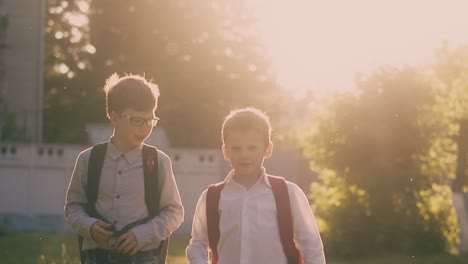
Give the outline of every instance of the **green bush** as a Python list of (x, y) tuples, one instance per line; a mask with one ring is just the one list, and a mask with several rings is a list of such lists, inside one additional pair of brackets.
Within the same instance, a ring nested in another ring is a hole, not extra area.
[[(349, 256), (378, 255), (390, 252), (397, 253), (410, 253), (414, 254), (439, 253), (452, 249), (457, 243), (457, 237), (458, 231), (454, 214), (448, 198), (442, 195), (450, 191), (439, 186), (438, 189), (422, 192), (411, 199), (407, 199), (403, 208), (395, 197), (393, 204), (384, 210), (377, 211), (372, 209), (371, 202), (371, 196), (364, 190), (355, 185), (349, 184), (342, 178), (336, 176), (332, 171), (324, 171), (320, 177), (320, 181), (312, 184), (310, 197), (314, 202), (313, 209), (318, 221), (327, 254), (333, 256), (345, 257)], [(403, 196), (404, 193), (394, 193), (394, 197)]]

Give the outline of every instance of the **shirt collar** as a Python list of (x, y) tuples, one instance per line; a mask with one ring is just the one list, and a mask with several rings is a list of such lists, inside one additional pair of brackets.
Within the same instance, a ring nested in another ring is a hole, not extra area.
[[(259, 180), (258, 180), (256, 184), (260, 182), (262, 182), (266, 184), (267, 186), (271, 187), (271, 184), (267, 176), (269, 176), (266, 174), (266, 170), (263, 166), (261, 169), (262, 171), (262, 175)], [(231, 170), (223, 182), (225, 185), (230, 183), (233, 181), (234, 171), (235, 170)]]
[(112, 142), (110, 138), (108, 142), (107, 152), (110, 157), (115, 160), (117, 160), (120, 156), (124, 156), (128, 162), (128, 163), (132, 164), (133, 163), (141, 156), (143, 144), (141, 144), (132, 150), (129, 151), (124, 153), (119, 149)]

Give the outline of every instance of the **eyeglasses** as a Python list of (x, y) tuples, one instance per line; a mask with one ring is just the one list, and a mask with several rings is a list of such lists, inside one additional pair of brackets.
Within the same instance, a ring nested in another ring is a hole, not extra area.
[(121, 115), (121, 116), (129, 119), (132, 126), (139, 127), (140, 127), (144, 124), (145, 124), (149, 127), (153, 127), (156, 126), (159, 120), (159, 118), (158, 117), (147, 119), (145, 119), (141, 117), (135, 117), (124, 114)]

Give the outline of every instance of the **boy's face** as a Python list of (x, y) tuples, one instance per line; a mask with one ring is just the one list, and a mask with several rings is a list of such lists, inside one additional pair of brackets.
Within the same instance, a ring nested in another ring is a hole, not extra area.
[(259, 176), (265, 158), (270, 158), (272, 151), (272, 143), (265, 145), (265, 140), (256, 130), (248, 130), (246, 131), (231, 131), (226, 139), (224, 143), (223, 150), (224, 158), (230, 162), (232, 168), (234, 169), (236, 177), (250, 177), (255, 178)]
[(132, 109), (125, 109), (122, 113), (112, 112), (110, 114), (110, 119), (112, 124), (114, 128), (114, 144), (122, 151), (128, 151), (133, 149), (139, 146), (150, 134), (152, 132), (153, 126), (151, 125), (152, 119), (156, 119), (153, 109), (146, 111), (136, 111)]

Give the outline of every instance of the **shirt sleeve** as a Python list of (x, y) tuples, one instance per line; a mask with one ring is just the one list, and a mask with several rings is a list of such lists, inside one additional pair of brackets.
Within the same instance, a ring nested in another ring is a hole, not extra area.
[(206, 190), (201, 194), (197, 203), (192, 226), (191, 238), (188, 246), (186, 249), (186, 255), (188, 259), (191, 264), (208, 264), (208, 257), (209, 245), (207, 225), (206, 212), (206, 195), (207, 191)]
[(290, 198), (294, 230), (294, 239), (297, 246), (302, 255), (304, 264), (326, 264), (325, 259), (323, 246), (314, 215), (305, 194), (296, 184), (288, 182), (288, 190)]
[(88, 149), (80, 153), (76, 161), (66, 195), (64, 210), (65, 219), (75, 232), (84, 237), (92, 239), (90, 231), (92, 225), (97, 219), (91, 217), (85, 212), (84, 207), (86, 205), (87, 201), (85, 189), (87, 178), (87, 172), (90, 149)]
[(158, 170), (160, 190), (160, 213), (147, 223), (135, 227), (131, 230), (135, 235), (140, 249), (143, 250), (154, 248), (154, 245), (159, 245), (161, 241), (166, 239), (182, 224), (184, 217), (184, 211), (172, 168), (172, 164), (169, 157), (161, 151), (158, 151)]

